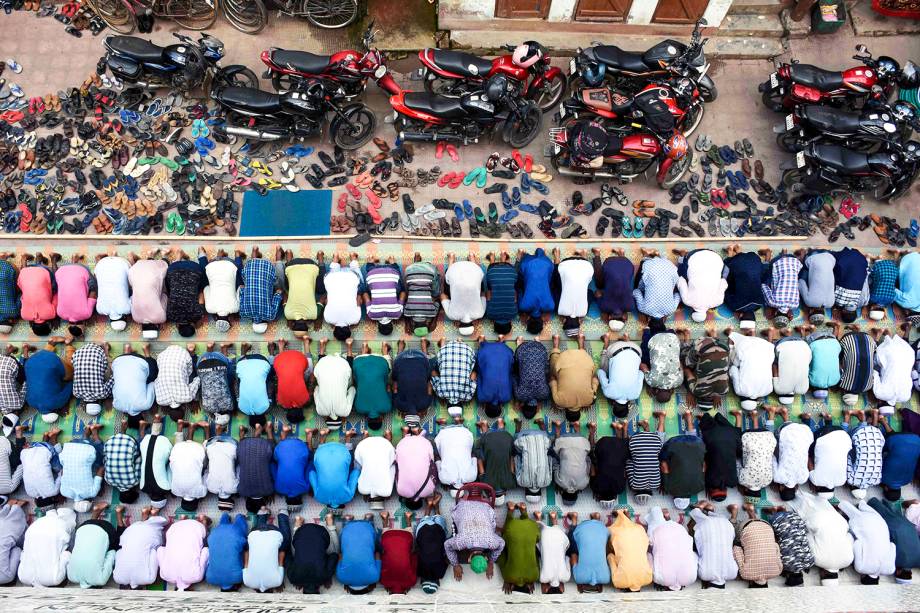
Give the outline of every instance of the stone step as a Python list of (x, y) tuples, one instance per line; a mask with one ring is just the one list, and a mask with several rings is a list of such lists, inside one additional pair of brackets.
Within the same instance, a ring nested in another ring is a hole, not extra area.
[[(515, 31), (516, 39), (526, 40), (531, 39), (538, 40), (551, 50), (551, 56), (571, 54), (578, 48), (589, 47), (594, 40), (609, 42), (629, 51), (644, 51), (661, 40), (662, 36), (636, 35), (618, 35), (614, 37), (596, 33), (552, 32), (545, 31)], [(779, 37), (763, 37), (720, 35), (712, 37), (706, 47), (707, 57), (719, 57), (729, 59), (769, 59), (785, 52)], [(451, 47), (466, 49), (476, 53), (496, 52), (496, 33), (492, 30), (455, 30), (451, 32)]]
[(790, 39), (800, 39), (805, 38), (811, 33), (811, 20), (809, 16), (797, 22), (792, 20), (790, 16), (791, 12), (790, 9), (784, 9), (780, 15), (781, 21), (786, 31), (786, 37)]
[(759, 14), (748, 14), (730, 14), (726, 16), (715, 35), (719, 37), (725, 36), (732, 37), (746, 36), (759, 37), (770, 37), (781, 38), (785, 33), (785, 29), (778, 14), (769, 15)]
[(755, 14), (774, 15), (779, 14), (786, 4), (781, 0), (734, 0), (727, 14)]
[(897, 35), (910, 35), (920, 33), (920, 20), (905, 19), (889, 17), (873, 12), (870, 1), (860, 1), (849, 8), (849, 13), (856, 35), (860, 37), (892, 36)]

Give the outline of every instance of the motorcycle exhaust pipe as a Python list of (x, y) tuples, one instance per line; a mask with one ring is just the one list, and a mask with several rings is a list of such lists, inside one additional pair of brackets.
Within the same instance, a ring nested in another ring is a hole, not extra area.
[(280, 140), (283, 136), (280, 134), (274, 133), (235, 126), (228, 126), (223, 129), (227, 134), (245, 138), (266, 141), (273, 141)]
[(448, 135), (440, 135), (431, 133), (410, 131), (403, 131), (399, 133), (400, 139), (404, 141), (423, 142), (435, 142), (442, 141), (461, 142), (468, 145), (471, 142), (477, 142), (478, 139), (473, 141), (458, 136)]
[(557, 167), (556, 170), (560, 175), (572, 177), (606, 178), (607, 179), (627, 180), (631, 179), (610, 172), (602, 171), (596, 171), (589, 173), (580, 172), (567, 167)]

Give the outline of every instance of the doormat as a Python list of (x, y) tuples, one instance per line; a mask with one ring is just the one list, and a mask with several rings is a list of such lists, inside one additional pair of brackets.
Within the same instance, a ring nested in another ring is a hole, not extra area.
[(262, 196), (253, 191), (248, 191), (244, 194), (239, 237), (285, 236), (324, 236), (330, 234), (330, 226), (332, 190), (306, 190), (298, 192), (290, 192), (286, 190), (273, 190)]

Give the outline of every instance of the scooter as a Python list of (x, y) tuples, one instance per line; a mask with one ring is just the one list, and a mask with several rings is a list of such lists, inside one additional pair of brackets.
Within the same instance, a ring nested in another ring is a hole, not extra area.
[(503, 74), (524, 83), (524, 97), (533, 100), (544, 113), (557, 106), (566, 89), (568, 81), (562, 70), (551, 65), (551, 59), (539, 43), (529, 43), (541, 48), (540, 58), (529, 67), (519, 66), (514, 60), (515, 45), (503, 45), (503, 49), (510, 52), (490, 60), (459, 51), (430, 48), (422, 49), (418, 55), (423, 67), (418, 69), (410, 78), (423, 81), (425, 90), (430, 93), (455, 96), (482, 88), (484, 80), (497, 74)]
[(776, 112), (787, 111), (800, 104), (828, 104), (860, 110), (867, 103), (886, 103), (895, 84), (916, 74), (918, 68), (909, 60), (902, 69), (896, 60), (887, 56), (873, 57), (864, 44), (856, 45), (857, 54), (852, 57), (863, 64), (843, 71), (830, 71), (808, 64), (794, 63), (783, 63), (770, 75), (768, 80), (758, 86), (764, 105)]
[(600, 87), (606, 79), (612, 81), (617, 89), (627, 94), (637, 93), (651, 81), (659, 81), (673, 73), (675, 68), (686, 69), (686, 74), (696, 85), (704, 102), (713, 102), (718, 96), (717, 88), (707, 73), (710, 65), (706, 60), (704, 47), (708, 39), (702, 39), (700, 28), (708, 23), (702, 17), (695, 25), (689, 45), (670, 39), (658, 43), (643, 53), (628, 52), (614, 45), (603, 45), (595, 41), (591, 47), (577, 50), (576, 56), (570, 60), (569, 74), (570, 86), (574, 89), (585, 87)]
[[(394, 111), (394, 126), (400, 140), (423, 142), (450, 141), (468, 144), (498, 132), (506, 143), (513, 148), (522, 148), (531, 142), (539, 132), (543, 115), (533, 101), (522, 98), (521, 83), (502, 74), (497, 74), (487, 80), (482, 90), (453, 97), (427, 93), (399, 90), (390, 97), (389, 101)], [(390, 76), (383, 71), (377, 71), (382, 76)], [(379, 78), (377, 83), (386, 88)]]
[(598, 179), (611, 179), (626, 183), (653, 169), (657, 183), (663, 189), (668, 189), (680, 180), (688, 168), (692, 159), (692, 153), (687, 146), (686, 139), (678, 130), (667, 136), (662, 136), (649, 131), (633, 133), (614, 133), (595, 121), (584, 119), (561, 128), (550, 129), (550, 144), (552, 148), (551, 164), (559, 174), (578, 178), (588, 182)]
[(657, 132), (665, 131), (669, 133), (678, 127), (687, 138), (693, 133), (700, 123), (704, 114), (704, 105), (700, 95), (690, 79), (685, 78), (671, 85), (664, 83), (651, 83), (633, 96), (627, 96), (613, 88), (586, 88), (575, 91), (570, 98), (563, 101), (555, 118), (558, 125), (572, 118), (590, 118), (606, 126), (643, 125)]
[(873, 153), (859, 152), (834, 144), (811, 143), (796, 154), (794, 163), (781, 166), (784, 170), (782, 180), (790, 194), (822, 195), (837, 193), (871, 193), (880, 200), (887, 201), (894, 200), (907, 192), (915, 179), (920, 168), (920, 142), (909, 141), (903, 145), (892, 145), (889, 150)]
[(320, 134), (330, 114), (329, 131), (331, 140), (343, 150), (352, 150), (360, 148), (372, 138), (376, 128), (376, 115), (362, 102), (349, 102), (343, 90), (330, 90), (324, 82), (318, 80), (301, 91), (274, 93), (246, 87), (219, 86), (211, 92), (211, 97), (218, 103), (225, 114), (226, 122), (216, 128), (230, 135), (257, 141), (274, 141), (293, 138), (302, 139)]
[(910, 103), (899, 101), (890, 107), (886, 105), (858, 111), (851, 111), (819, 105), (798, 105), (785, 118), (784, 122), (774, 126), (773, 130), (777, 135), (777, 142), (780, 147), (792, 153), (802, 150), (811, 142), (832, 142), (856, 151), (873, 152), (886, 148), (891, 143), (903, 143), (910, 137), (912, 130), (920, 128), (916, 110)]
[(97, 63), (97, 73), (103, 75), (107, 69), (125, 83), (146, 89), (173, 88), (183, 92), (188, 92), (202, 86), (209, 92), (213, 84), (221, 84), (257, 87), (258, 79), (254, 73), (243, 65), (233, 65), (221, 68), (219, 63), (225, 53), (223, 42), (212, 36), (203, 33), (197, 41), (179, 32), (173, 32), (179, 43), (162, 47), (148, 40), (132, 36), (113, 35), (105, 38), (104, 45), (107, 53)]

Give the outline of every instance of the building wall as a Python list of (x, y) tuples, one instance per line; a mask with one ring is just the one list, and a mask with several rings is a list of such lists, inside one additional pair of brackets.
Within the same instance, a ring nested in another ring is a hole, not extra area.
[(488, 20), (494, 18), (495, 12), (495, 0), (439, 0), (438, 5), (439, 18), (443, 20), (445, 16), (449, 16), (454, 19)]
[[(441, 22), (453, 20), (494, 20), (496, 1), (492, 0), (439, 0), (439, 18)], [(639, 25), (650, 24), (658, 4), (658, 0), (634, 0), (626, 19), (626, 24)], [(568, 22), (573, 21), (577, 0), (552, 0), (547, 19), (551, 22)], [(719, 27), (734, 0), (710, 0), (704, 15), (709, 27)]]

